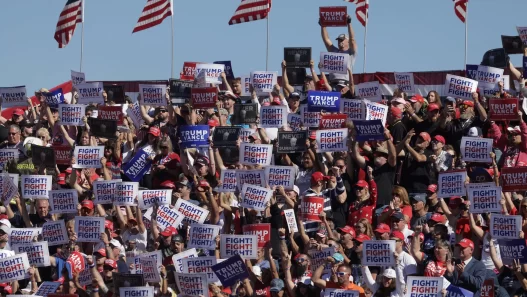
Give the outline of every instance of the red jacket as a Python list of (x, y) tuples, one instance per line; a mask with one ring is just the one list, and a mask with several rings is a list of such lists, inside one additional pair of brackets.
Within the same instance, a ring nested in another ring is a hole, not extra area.
[(350, 206), (349, 211), (348, 221), (347, 225), (351, 226), (355, 226), (361, 218), (367, 218), (371, 225), (372, 222), (373, 214), (376, 207), (377, 199), (377, 189), (376, 184), (374, 180), (369, 180), (369, 188), (370, 198), (364, 202), (360, 203), (355, 202)]
[(508, 144), (508, 137), (506, 133), (503, 133), (495, 123), (492, 124), (490, 129), (492, 130), (493, 134), (494, 143), (496, 147), (500, 149), (503, 153), (503, 162), (502, 167), (520, 167), (527, 166), (527, 124), (523, 122), (520, 123), (521, 137), (521, 143), (518, 147), (510, 146)]

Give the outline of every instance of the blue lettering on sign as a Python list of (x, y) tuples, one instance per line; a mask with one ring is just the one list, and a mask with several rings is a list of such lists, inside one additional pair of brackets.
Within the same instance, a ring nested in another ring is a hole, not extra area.
[(334, 92), (312, 91), (308, 91), (308, 112), (318, 112), (322, 111), (331, 112), (339, 112), (341, 95), (340, 92)]

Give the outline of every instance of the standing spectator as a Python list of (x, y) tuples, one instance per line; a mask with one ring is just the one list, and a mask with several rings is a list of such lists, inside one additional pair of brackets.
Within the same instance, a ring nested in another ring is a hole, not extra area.
[(475, 293), (480, 290), (486, 277), (486, 270), (484, 264), (473, 257), (474, 247), (474, 243), (469, 239), (464, 238), (460, 242), (456, 244), (460, 249), (459, 259), (462, 261), (454, 263), (447, 261), (447, 270), (444, 277), (454, 285), (468, 290)]

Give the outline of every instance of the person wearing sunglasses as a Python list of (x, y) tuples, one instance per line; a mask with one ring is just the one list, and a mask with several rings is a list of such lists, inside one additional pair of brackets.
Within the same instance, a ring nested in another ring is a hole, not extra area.
[[(343, 264), (343, 256), (337, 253), (332, 256), (327, 258), (314, 272), (312, 278), (312, 282), (318, 287), (323, 290), (329, 288), (358, 291), (360, 297), (365, 297), (363, 288), (353, 283), (353, 278), (351, 275), (351, 268), (348, 264)], [(326, 264), (333, 265), (338, 265), (337, 269), (332, 270), (332, 274), (331, 279), (327, 281), (321, 278), (323, 272), (325, 268)], [(340, 264), (336, 261), (341, 260)]]
[(22, 142), (21, 140), (21, 130), (19, 126), (14, 124), (9, 126), (7, 141), (1, 144), (0, 145), (0, 149), (18, 149), (19, 153), (19, 159), (24, 156), (23, 140)]
[(403, 274), (405, 278), (409, 275), (413, 275), (417, 273), (417, 264), (415, 259), (408, 253), (404, 251), (405, 243), (405, 236), (402, 232), (398, 231), (393, 231), (390, 235), (390, 240), (395, 240), (395, 252), (398, 256), (398, 264), (399, 268), (403, 271)]

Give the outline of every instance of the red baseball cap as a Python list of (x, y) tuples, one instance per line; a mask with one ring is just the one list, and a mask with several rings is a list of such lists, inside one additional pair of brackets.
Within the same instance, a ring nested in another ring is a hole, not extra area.
[(164, 188), (168, 188), (171, 189), (176, 188), (176, 185), (171, 180), (167, 180), (163, 182), (159, 185)]
[(427, 141), (431, 141), (431, 139), (430, 135), (426, 132), (421, 132), (420, 134), (419, 132), (419, 136), (424, 140)]
[(434, 193), (436, 193), (437, 189), (437, 185), (435, 184), (430, 184), (427, 189), (427, 191)]
[(102, 248), (98, 250), (94, 253), (99, 253), (101, 256), (106, 257), (106, 250), (103, 248)]
[(352, 235), (353, 239), (356, 235), (354, 228), (350, 226), (346, 225), (346, 226), (339, 228), (337, 230), (343, 233)]
[(58, 182), (56, 182), (60, 185), (65, 185), (66, 183), (66, 173), (60, 173), (58, 176)]
[(159, 234), (165, 237), (167, 237), (178, 234), (178, 233), (177, 229), (171, 226), (169, 226), (163, 230), (164, 231)]
[(72, 169), (73, 168), (69, 167), (65, 170), (65, 173), (71, 174), (72, 173)]
[(280, 99), (278, 98), (280, 97), (275, 97), (274, 100), (269, 104), (272, 105), (281, 105), (282, 103)]
[(386, 224), (382, 223), (377, 226), (377, 228), (373, 231), (380, 233), (390, 233), (391, 231), (390, 227)]
[(14, 115), (20, 115), (18, 116), (24, 115), (24, 110), (19, 108), (16, 108), (13, 112)]
[(89, 200), (83, 200), (81, 203), (82, 208), (87, 208), (91, 210), (95, 209), (94, 208), (94, 204), (93, 201)]
[(429, 111), (439, 110), (440, 109), (438, 105), (434, 103), (433, 103), (431, 104), (427, 107), (428, 112)]
[(368, 236), (364, 234), (361, 234), (359, 235), (355, 238), (353, 239), (355, 240), (362, 243), (363, 242), (369, 240), (370, 240), (372, 239)]
[(412, 97), (411, 97), (409, 101), (414, 102), (414, 103), (417, 102), (423, 103), (426, 100), (419, 94), (417, 94)]
[(471, 106), (469, 107), (474, 107), (474, 102), (470, 100), (465, 100), (461, 103), (464, 105)]
[(150, 127), (148, 133), (148, 134), (152, 134), (153, 136), (158, 137), (160, 136), (160, 129), (156, 127)]
[(436, 135), (435, 137), (434, 135), (434, 140), (436, 140), (442, 143), (442, 144), (446, 144), (446, 141), (444, 137), (440, 135)]
[(434, 213), (430, 218), (430, 220), (432, 220), (438, 223), (444, 224), (446, 221), (446, 217), (443, 215), (439, 213)]
[(399, 239), (403, 241), (405, 240), (405, 237), (403, 233), (399, 231), (394, 231), (390, 234), (390, 238), (395, 238)]
[(323, 172), (316, 171), (318, 172), (314, 172), (311, 177), (311, 182), (312, 184), (316, 183), (320, 181), (327, 181), (331, 178), (328, 176), (326, 176), (321, 173)]
[(208, 122), (209, 127), (215, 127), (220, 125), (219, 121), (216, 119), (209, 119)]
[(470, 247), (470, 248), (474, 249), (474, 243), (469, 239), (466, 238), (462, 239), (459, 243), (455, 244), (464, 248)]
[(309, 135), (309, 139), (316, 139), (316, 131), (311, 131)]
[(113, 268), (114, 269), (118, 268), (117, 267), (117, 262), (114, 260), (110, 259), (106, 259), (104, 263), (105, 266), (109, 266)]
[(355, 185), (355, 186), (363, 188), (368, 188), (369, 185), (368, 184), (365, 180), (359, 180)]
[(449, 201), (449, 206), (457, 207), (458, 206), (463, 202), (463, 199), (459, 196), (452, 196)]
[(5, 292), (9, 294), (12, 294), (12, 286), (8, 283), (0, 283), (0, 287), (2, 287)]

